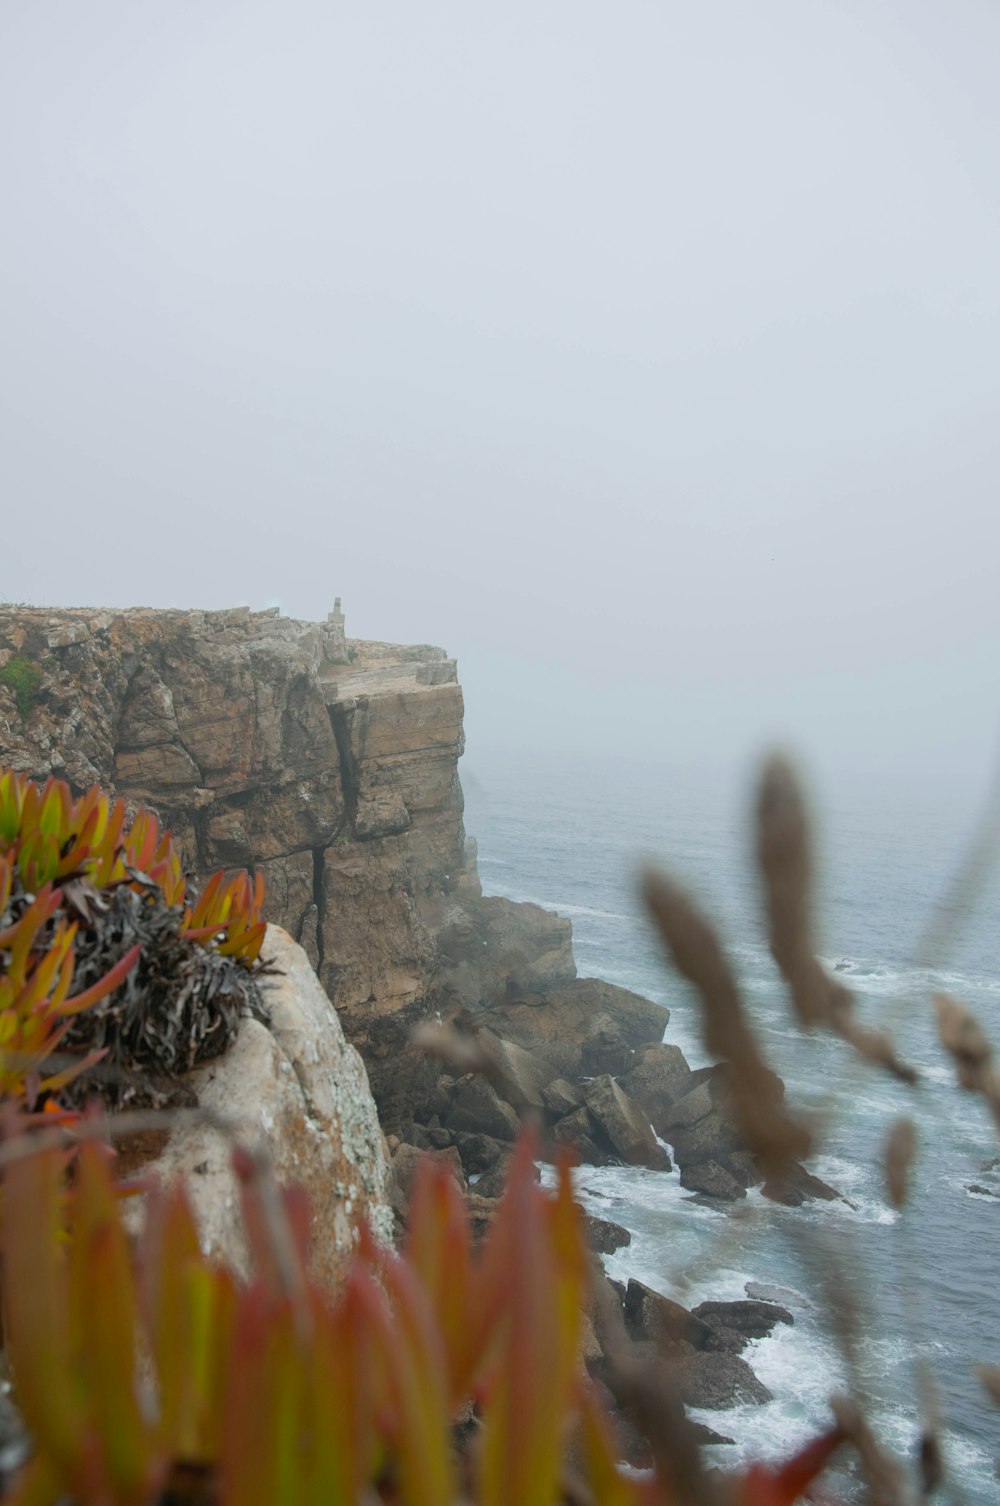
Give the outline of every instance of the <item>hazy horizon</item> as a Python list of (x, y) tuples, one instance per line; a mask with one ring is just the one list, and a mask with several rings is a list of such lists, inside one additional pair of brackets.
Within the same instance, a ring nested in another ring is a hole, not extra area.
[(0, 598), (48, 605), (280, 606), (284, 615), (320, 619), (341, 595), (351, 635), (444, 645), (457, 659), (467, 700), (470, 759), (521, 749), (655, 760), (733, 780), (772, 741), (800, 750), (821, 786), (903, 790), (971, 812), (992, 777), (1000, 731), (998, 624), (1000, 312), (1000, 11), (983, 0), (718, 3), (321, 6), (317, 0), (179, 0), (154, 12), (116, 0), (81, 7), (9, 0), (0, 16), (0, 154), (9, 220), (0, 248), (0, 309), (7, 353), (0, 381), (6, 532)]

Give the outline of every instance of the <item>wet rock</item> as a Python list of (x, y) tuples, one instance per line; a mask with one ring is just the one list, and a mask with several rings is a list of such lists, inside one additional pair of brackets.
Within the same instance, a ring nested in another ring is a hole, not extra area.
[(512, 995), (490, 1006), (490, 1026), (505, 1039), (515, 1042), (547, 1065), (554, 1075), (571, 1080), (581, 1075), (583, 1048), (598, 1016), (607, 1015), (616, 1022), (619, 1038), (630, 1050), (661, 1040), (668, 1013), (660, 1006), (629, 991), (597, 979), (577, 979)]
[(693, 1165), (687, 1164), (682, 1167), (680, 1180), (683, 1187), (716, 1199), (727, 1201), (734, 1201), (746, 1196), (746, 1188), (720, 1164), (711, 1160), (699, 1162)]
[(470, 1076), (460, 1081), (446, 1123), (452, 1131), (484, 1134), (500, 1140), (513, 1141), (518, 1136), (520, 1121), (514, 1109), (500, 1098), (491, 1083), (478, 1076)]
[(750, 1281), (745, 1284), (744, 1289), (748, 1298), (785, 1307), (789, 1309), (812, 1310), (814, 1305), (804, 1294), (788, 1287), (772, 1284)]
[(626, 1164), (645, 1166), (651, 1169), (668, 1171), (672, 1168), (669, 1155), (657, 1141), (648, 1120), (617, 1084), (610, 1075), (606, 1074), (586, 1084), (583, 1090), (588, 1110), (616, 1152)]
[(681, 1359), (676, 1366), (675, 1374), (681, 1397), (685, 1405), (702, 1409), (720, 1410), (745, 1405), (761, 1405), (773, 1400), (773, 1395), (744, 1360), (736, 1355), (706, 1352), (693, 1354)]
[(841, 1193), (808, 1171), (803, 1166), (795, 1164), (781, 1184), (770, 1183), (763, 1186), (763, 1195), (771, 1200), (787, 1206), (799, 1206), (807, 1200), (840, 1201), (850, 1203)]
[(667, 1109), (664, 1120), (666, 1127), (664, 1138), (670, 1139), (672, 1131), (679, 1128), (689, 1128), (715, 1111), (716, 1106), (709, 1081), (704, 1081), (696, 1086), (680, 1097)]
[(608, 1151), (596, 1142), (601, 1137), (599, 1128), (586, 1107), (582, 1106), (559, 1121), (552, 1129), (552, 1137), (557, 1143), (571, 1147), (585, 1164), (598, 1165), (608, 1164), (613, 1158)]
[[(500, 1197), (505, 1189), (513, 1158), (513, 1152), (505, 1151), (479, 1178), (474, 1185), (474, 1191), (477, 1196), (494, 1199)], [(536, 1167), (534, 1171), (535, 1181), (539, 1180), (539, 1174)]]
[(638, 1050), (633, 1064), (618, 1083), (648, 1116), (657, 1134), (666, 1139), (665, 1131), (668, 1112), (673, 1103), (691, 1087), (691, 1071), (680, 1049), (674, 1045), (656, 1043)]
[(391, 1162), (392, 1178), (392, 1207), (397, 1216), (405, 1221), (415, 1178), (424, 1158), (429, 1157), (448, 1166), (460, 1192), (466, 1192), (466, 1182), (460, 1158), (456, 1149), (452, 1147), (442, 1151), (424, 1150), (409, 1144), (401, 1143), (394, 1154)]
[(774, 1303), (749, 1300), (705, 1301), (691, 1311), (713, 1329), (716, 1337), (709, 1347), (731, 1353), (740, 1353), (751, 1340), (767, 1337), (779, 1323), (793, 1324), (794, 1318), (789, 1310)]
[(632, 1236), (629, 1231), (613, 1221), (592, 1215), (585, 1215), (585, 1223), (587, 1240), (591, 1249), (600, 1254), (610, 1254), (631, 1244)]
[(458, 1150), (467, 1175), (485, 1172), (501, 1156), (509, 1151), (509, 1143), (484, 1134), (452, 1131), (453, 1142)]
[(569, 1114), (582, 1105), (582, 1096), (578, 1087), (562, 1078), (556, 1078), (545, 1087), (542, 1095), (544, 1104), (552, 1116), (557, 1120)]
[(719, 1433), (715, 1430), (700, 1421), (689, 1419), (689, 1427), (697, 1443), (702, 1446), (727, 1445), (735, 1445), (735, 1440), (731, 1437)]
[(664, 1350), (685, 1352), (705, 1349), (712, 1339), (713, 1331), (709, 1325), (682, 1306), (634, 1279), (629, 1279), (624, 1300), (625, 1325), (630, 1337), (637, 1341), (651, 1341)]

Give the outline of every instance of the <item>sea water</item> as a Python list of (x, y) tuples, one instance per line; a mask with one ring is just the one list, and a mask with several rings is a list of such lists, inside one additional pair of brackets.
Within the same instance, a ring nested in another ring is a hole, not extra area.
[[(945, 1498), (977, 1503), (996, 1502), (1000, 1414), (986, 1398), (971, 1367), (1000, 1361), (1000, 1201), (1000, 1177), (987, 1167), (1000, 1148), (981, 1100), (959, 1092), (934, 1034), (931, 994), (945, 989), (973, 1007), (993, 1040), (1000, 1040), (1000, 882), (987, 878), (960, 908), (944, 954), (917, 968), (925, 930), (948, 886), (965, 834), (940, 807), (882, 799), (843, 801), (824, 810), (819, 915), (822, 954), (853, 990), (863, 1019), (887, 1027), (922, 1078), (915, 1090), (855, 1061), (842, 1043), (797, 1029), (768, 951), (752, 857), (752, 827), (740, 794), (711, 781), (618, 762), (504, 755), (469, 757), (463, 770), (467, 831), (478, 840), (483, 892), (539, 903), (572, 920), (577, 971), (625, 986), (670, 1008), (665, 1039), (682, 1047), (692, 1067), (706, 1064), (696, 999), (669, 967), (637, 897), (637, 871), (644, 860), (658, 861), (687, 883), (718, 923), (763, 1047), (786, 1082), (789, 1100), (811, 1114), (820, 1144), (809, 1166), (851, 1201), (779, 1208), (754, 1191), (727, 1214), (693, 1204), (673, 1174), (621, 1167), (580, 1167), (575, 1176), (584, 1206), (630, 1229), (633, 1243), (604, 1262), (614, 1278), (635, 1277), (690, 1306), (707, 1298), (742, 1299), (748, 1281), (780, 1287), (796, 1321), (751, 1344), (744, 1355), (775, 1396), (769, 1405), (698, 1414), (736, 1445), (713, 1450), (719, 1464), (780, 1457), (828, 1424), (830, 1392), (852, 1386), (884, 1441), (912, 1466), (919, 1435), (918, 1370), (924, 1364), (934, 1375), (948, 1472)], [(888, 1203), (882, 1168), (887, 1129), (902, 1112), (916, 1120), (920, 1149), (910, 1202), (900, 1215)], [(831, 1314), (838, 1301), (857, 1331), (848, 1353), (833, 1331)]]

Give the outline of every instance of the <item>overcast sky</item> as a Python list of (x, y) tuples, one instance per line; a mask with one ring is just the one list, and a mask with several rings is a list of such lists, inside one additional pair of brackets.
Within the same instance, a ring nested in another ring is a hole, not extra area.
[(736, 768), (774, 737), (803, 750), (824, 777), (906, 781), (922, 792), (984, 788), (1000, 732), (997, 564), (1000, 546), (1000, 7), (992, 0), (395, 0), (168, 0), (0, 0), (0, 446), (4, 520), (0, 596), (39, 604), (251, 605), (322, 618), (340, 593), (354, 634), (443, 644), (460, 659), (471, 749), (580, 747)]

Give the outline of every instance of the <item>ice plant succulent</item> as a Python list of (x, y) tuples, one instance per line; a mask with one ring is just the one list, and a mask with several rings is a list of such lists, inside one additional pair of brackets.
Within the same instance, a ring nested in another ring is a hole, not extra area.
[[(265, 933), (263, 879), (215, 874), (198, 898), (190, 897), (177, 849), (153, 812), (141, 809), (127, 826), (125, 805), (94, 787), (77, 800), (65, 782), (51, 778), (42, 786), (10, 769), (0, 772), (0, 1097), (33, 1107), (40, 1095), (63, 1090), (107, 1055), (114, 1072), (116, 1101), (139, 1092), (123, 1081), (130, 1068), (179, 1073), (226, 1045), (243, 1013), (261, 1008), (251, 976)], [(171, 990), (189, 1000), (182, 1016), (167, 1029), (164, 1003)], [(60, 1045), (76, 1057), (47, 1072), (43, 1065)]]
[[(554, 1195), (534, 1183), (532, 1140), (521, 1139), (504, 1194), (483, 1244), (474, 1248), (463, 1204), (446, 1168), (425, 1163), (415, 1193), (406, 1245), (398, 1255), (364, 1236), (345, 1285), (336, 1300), (309, 1279), (307, 1260), (308, 1208), (299, 1192), (281, 1194), (278, 1231), (258, 1193), (250, 1158), (240, 1158), (245, 1219), (257, 1273), (242, 1287), (202, 1253), (183, 1190), (151, 1191), (144, 1231), (134, 1248), (126, 1239), (109, 1163), (94, 1143), (82, 1145), (73, 1185), (67, 1190), (59, 1151), (9, 1157), (4, 1181), (3, 1272), (15, 1393), (36, 1446), (5, 1500), (8, 1506), (149, 1506), (180, 1499), (209, 1506), (333, 1506), (363, 1501), (398, 1506), (549, 1506), (586, 1499), (596, 1506), (667, 1506), (678, 1498), (662, 1470), (640, 1480), (620, 1472), (612, 1423), (578, 1358), (579, 1331), (589, 1278), (582, 1222), (564, 1166)], [(813, 1479), (840, 1438), (835, 1429), (779, 1469), (756, 1468), (729, 1484), (738, 1506), (789, 1506)], [(473, 1401), (480, 1435), (465, 1452), (456, 1447), (453, 1424)], [(703, 1501), (715, 1500), (716, 1487), (706, 1474)], [(578, 1439), (571, 1468), (566, 1444)]]

